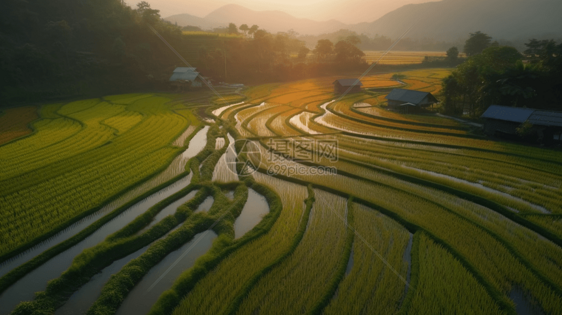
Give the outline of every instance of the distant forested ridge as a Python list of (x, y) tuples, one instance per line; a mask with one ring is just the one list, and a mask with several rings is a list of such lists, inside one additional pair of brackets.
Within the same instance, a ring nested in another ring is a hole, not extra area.
[(53, 97), (68, 97), (98, 93), (108, 93), (149, 85), (170, 70), (178, 60), (169, 49), (163, 45), (150, 29), (149, 24), (173, 44), (177, 44), (181, 39), (181, 32), (177, 27), (161, 21), (157, 10), (151, 9), (147, 3), (142, 3), (135, 9), (126, 6), (119, 0), (4, 0), (0, 12), (0, 95), (2, 100), (44, 100)]
[(186, 66), (161, 39), (165, 39), (178, 53), (205, 76), (218, 82), (267, 82), (289, 80), (310, 77), (325, 73), (364, 68), (363, 53), (356, 47), (361, 42), (357, 37), (351, 36), (335, 42), (325, 41), (323, 49), (308, 57), (309, 49), (292, 33), (271, 34), (255, 26), (240, 29), (232, 23), (224, 31), (231, 34), (185, 32), (179, 27), (161, 19), (159, 12), (143, 1), (133, 9), (116, 0), (7, 0), (3, 6), (7, 9), (0, 12), (0, 78), (2, 107), (16, 102), (47, 101), (51, 99), (103, 95), (151, 89), (169, 89), (168, 79), (175, 66)]

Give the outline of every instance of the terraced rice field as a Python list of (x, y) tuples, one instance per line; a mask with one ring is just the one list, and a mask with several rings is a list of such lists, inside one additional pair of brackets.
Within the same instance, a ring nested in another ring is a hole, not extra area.
[(370, 64), (379, 61), (379, 64), (397, 65), (410, 64), (419, 64), (423, 61), (426, 56), (433, 57), (446, 57), (446, 52), (425, 51), (392, 51), (387, 53), (386, 51), (364, 51), (365, 55), (364, 59)]
[(258, 86), (220, 98), (205, 92), (182, 95), (133, 94), (41, 106), (40, 119), (33, 122), (34, 133), (0, 146), (1, 192), (0, 313), (117, 314), (562, 314), (562, 151), (491, 141), (479, 135), (474, 126), (432, 114), (406, 115), (386, 110), (384, 97), (393, 86), (429, 91), (439, 96), (440, 82), (449, 69), (405, 71), (400, 82), (392, 80), (393, 73), (375, 74), (363, 78), (364, 92), (341, 96), (332, 94), (333, 77)]

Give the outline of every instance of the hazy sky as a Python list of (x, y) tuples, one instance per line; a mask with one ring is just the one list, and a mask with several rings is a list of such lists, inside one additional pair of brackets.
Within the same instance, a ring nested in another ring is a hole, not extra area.
[[(370, 22), (375, 20), (386, 13), (406, 4), (428, 2), (433, 0), (321, 0), (196, 0), (145, 0), (151, 4), (152, 8), (159, 9), (162, 17), (166, 17), (176, 14), (186, 13), (202, 17), (216, 9), (224, 5), (233, 3), (238, 4), (253, 10), (278, 10), (283, 11), (297, 17), (307, 18), (319, 21), (334, 19), (350, 24), (362, 22)], [(127, 4), (134, 6), (141, 0), (125, 0)]]

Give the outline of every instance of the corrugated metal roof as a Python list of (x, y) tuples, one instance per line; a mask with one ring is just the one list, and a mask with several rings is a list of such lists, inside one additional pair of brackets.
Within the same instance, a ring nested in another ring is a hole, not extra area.
[(170, 78), (169, 81), (185, 80), (194, 81), (199, 75), (199, 74), (195, 69), (197, 68), (189, 67), (179, 67), (174, 70), (174, 72)]
[(535, 110), (528, 119), (530, 123), (534, 125), (547, 126), (553, 126), (562, 127), (562, 112), (547, 111), (541, 110)]
[(192, 67), (178, 67), (172, 72), (176, 73), (189, 72), (196, 72), (196, 68)]
[(428, 95), (430, 96), (429, 101), (438, 101), (428, 92), (424, 92), (412, 90), (402, 89), (393, 89), (385, 98), (389, 100), (405, 102), (405, 103), (420, 104)]
[(342, 86), (346, 87), (357, 86), (362, 86), (362, 82), (357, 79), (339, 79), (335, 81), (334, 80), (333, 84), (338, 83)]
[(481, 118), (495, 119), (499, 120), (515, 122), (520, 123), (526, 122), (536, 109), (511, 107), (496, 105), (491, 105), (481, 116)]

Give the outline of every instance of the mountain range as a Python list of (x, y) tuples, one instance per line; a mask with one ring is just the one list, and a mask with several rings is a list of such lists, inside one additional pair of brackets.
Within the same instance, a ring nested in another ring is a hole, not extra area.
[(316, 35), (334, 32), (341, 29), (348, 29), (361, 34), (372, 35), (379, 34), (395, 39), (405, 34), (407, 37), (420, 39), (429, 38), (445, 41), (466, 38), (470, 32), (482, 31), (497, 39), (511, 40), (536, 38), (562, 38), (562, 20), (559, 16), (562, 11), (562, 1), (558, 0), (444, 0), (437, 2), (430, 2), (418, 4), (409, 4), (392, 11), (370, 23), (346, 24), (333, 20), (320, 22), (296, 17), (280, 11), (254, 11), (239, 5), (231, 4), (223, 6), (204, 17), (198, 17), (187, 14), (177, 14), (165, 19), (181, 26), (191, 25), (207, 29), (226, 26), (230, 23), (251, 25), (255, 24), (270, 32), (285, 32), (291, 29), (302, 35)]

